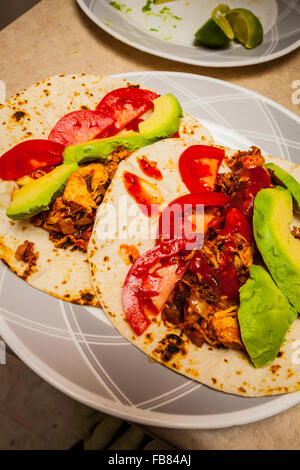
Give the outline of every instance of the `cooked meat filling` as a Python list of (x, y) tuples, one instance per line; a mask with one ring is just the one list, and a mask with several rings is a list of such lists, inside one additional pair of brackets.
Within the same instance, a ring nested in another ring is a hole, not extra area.
[(31, 220), (34, 225), (49, 231), (49, 237), (54, 243), (56, 248), (64, 248), (71, 246), (87, 252), (87, 247), (91, 236), (97, 208), (103, 200), (105, 193), (116, 170), (120, 161), (128, 157), (129, 152), (121, 148), (112, 153), (109, 159), (105, 164), (97, 163), (93, 163), (82, 167), (78, 170), (73, 172), (67, 182), (63, 194), (53, 202), (48, 211), (44, 211), (36, 215)]
[[(253, 239), (247, 232), (236, 229), (229, 233), (224, 232), (224, 219), (227, 213), (225, 206), (224, 218), (216, 216), (216, 221), (208, 229), (203, 247), (195, 253), (188, 270), (178, 283), (164, 307), (163, 314), (164, 321), (175, 325), (185, 333), (193, 343), (200, 347), (206, 342), (215, 347), (225, 347), (235, 349), (245, 349), (241, 338), (237, 314), (239, 305), (239, 289), (247, 280), (249, 276), (249, 270), (255, 258), (255, 263), (262, 263)], [(251, 221), (252, 213), (252, 206), (256, 192), (260, 189), (270, 185), (269, 174), (264, 165), (264, 159), (259, 148), (253, 147), (247, 152), (238, 152), (225, 162), (232, 172), (218, 173), (215, 191), (225, 193), (231, 196), (232, 207), (237, 207), (245, 211), (244, 215)], [(292, 232), (295, 237), (300, 238), (300, 230), (294, 227)], [(250, 177), (257, 178), (252, 181)]]
[[(218, 273), (222, 263), (222, 244), (219, 236), (212, 240), (208, 240), (200, 251), (202, 258), (211, 270), (208, 277), (206, 269), (204, 275), (200, 272), (194, 273), (190, 269), (176, 286), (163, 311), (163, 317), (166, 321), (176, 325), (189, 337), (192, 342), (201, 347), (205, 341), (215, 347), (226, 347), (234, 349), (244, 349), (240, 334), (237, 317), (238, 301), (222, 294), (220, 287)], [(246, 282), (253, 257), (253, 248), (251, 244), (241, 238), (239, 248), (232, 256), (233, 262), (240, 286)], [(231, 283), (230, 278), (226, 282)]]
[(291, 232), (294, 237), (298, 239), (300, 239), (300, 227), (294, 226), (293, 227)]
[(30, 265), (35, 265), (39, 254), (34, 251), (34, 243), (27, 240), (23, 243), (23, 244), (19, 245), (15, 253), (15, 257), (18, 261), (22, 261), (29, 264)]

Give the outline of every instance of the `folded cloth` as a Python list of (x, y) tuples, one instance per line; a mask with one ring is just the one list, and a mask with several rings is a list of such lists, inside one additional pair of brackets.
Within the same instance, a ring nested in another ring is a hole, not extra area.
[(84, 450), (102, 450), (106, 449), (111, 450), (172, 450), (173, 448), (168, 444), (158, 439), (154, 439), (147, 434), (138, 426), (124, 421), (118, 418), (104, 414), (86, 406), (76, 402), (74, 412), (76, 432)]

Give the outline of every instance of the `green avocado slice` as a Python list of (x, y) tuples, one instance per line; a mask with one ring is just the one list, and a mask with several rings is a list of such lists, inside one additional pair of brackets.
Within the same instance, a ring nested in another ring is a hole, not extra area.
[(273, 171), (274, 175), (276, 181), (278, 181), (288, 189), (291, 193), (296, 203), (299, 210), (300, 210), (300, 185), (296, 179), (291, 175), (281, 168), (275, 164), (273, 163), (268, 163), (265, 167)]
[(38, 179), (26, 185), (16, 193), (11, 204), (6, 213), (9, 218), (16, 220), (31, 217), (43, 210), (47, 210), (52, 201), (60, 194), (62, 193), (67, 180), (73, 170), (79, 169), (77, 165), (91, 161), (105, 161), (110, 154), (117, 148), (122, 147), (131, 152), (164, 138), (171, 137), (178, 131), (182, 114), (182, 109), (177, 99), (171, 93), (160, 97), (154, 100), (154, 110), (150, 118), (139, 124), (139, 132), (129, 132), (120, 136), (90, 141), (86, 143), (67, 147), (64, 152), (63, 157), (63, 164), (56, 168), (51, 172)]
[(147, 139), (150, 144), (158, 140), (171, 137), (178, 131), (180, 123), (180, 119), (183, 115), (181, 106), (178, 100), (171, 94), (167, 94), (159, 97), (153, 101), (154, 109), (150, 118), (144, 121), (139, 124), (139, 133)]
[(63, 155), (64, 159), (64, 164), (75, 162), (75, 163), (80, 164), (98, 160), (103, 161), (116, 149), (120, 147), (132, 152), (148, 144), (147, 139), (143, 136), (136, 132), (132, 132), (117, 138), (115, 137), (104, 139), (93, 140), (83, 144), (67, 147), (64, 151)]
[(113, 137), (105, 139), (93, 140), (83, 144), (67, 147), (64, 152), (64, 162), (74, 161), (80, 164), (99, 159), (105, 160), (116, 148), (121, 147), (132, 152), (140, 148), (153, 143), (161, 139), (171, 137), (178, 131), (182, 114), (182, 109), (177, 99), (171, 93), (158, 98), (153, 101), (154, 109), (150, 118), (144, 121), (139, 124), (139, 132), (132, 131), (118, 137)]
[(250, 277), (240, 289), (240, 306), (238, 312), (238, 318), (242, 339), (253, 365), (257, 368), (263, 367), (273, 362), (277, 355), (284, 340), (286, 334), (290, 326), (297, 317), (297, 313), (288, 300), (274, 282), (266, 270), (262, 266), (252, 265), (250, 269)]
[(300, 241), (295, 238), (291, 233), (291, 225), (293, 221), (293, 202), (291, 194), (289, 190), (276, 186), (278, 187), (264, 189), (258, 192), (254, 203), (253, 230), (256, 243), (265, 263), (275, 282), (299, 313), (300, 311)]
[(44, 210), (48, 209), (51, 202), (63, 192), (66, 182), (73, 171), (78, 169), (77, 163), (72, 163), (68, 164), (64, 164), (57, 167), (49, 173), (40, 178), (29, 183), (22, 187), (15, 195), (6, 213), (9, 218), (16, 220), (31, 217)]

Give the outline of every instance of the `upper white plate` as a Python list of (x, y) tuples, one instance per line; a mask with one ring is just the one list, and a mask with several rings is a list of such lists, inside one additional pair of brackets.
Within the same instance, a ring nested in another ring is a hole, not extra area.
[[(300, 46), (300, 5), (298, 0), (229, 0), (225, 2), (232, 8), (239, 7), (247, 8), (254, 12), (260, 19), (263, 25), (265, 34), (263, 44), (251, 51), (233, 42), (229, 48), (215, 50), (193, 46), (194, 34), (197, 30), (210, 16), (211, 12), (218, 4), (218, 0), (207, 0), (203, 2), (196, 0), (178, 0), (169, 3), (151, 6), (151, 12), (143, 12), (142, 7), (146, 4), (146, 0), (122, 0), (114, 3), (121, 9), (117, 9), (110, 5), (110, 0), (76, 0), (85, 13), (99, 26), (114, 37), (143, 51), (172, 60), (197, 65), (215, 67), (229, 67), (256, 64), (275, 59), (288, 53)], [(165, 13), (157, 14), (165, 7), (170, 8)]]
[[(111, 325), (101, 309), (80, 307), (56, 299), (29, 286), (0, 263), (0, 333), (17, 355), (43, 378), (70, 396), (92, 407), (128, 420), (153, 425), (172, 428), (214, 428), (231, 426), (256, 421), (280, 412), (300, 402), (300, 392), (282, 396), (259, 398), (246, 398), (218, 392), (184, 377), (159, 364), (151, 363), (146, 355), (124, 339)], [(162, 94), (173, 93), (180, 101), (185, 111), (196, 117), (210, 129), (217, 144), (243, 150), (254, 144), (261, 147), (266, 153), (300, 163), (300, 145), (299, 140), (300, 118), (270, 100), (247, 90), (222, 81), (196, 75), (159, 72), (142, 72), (119, 75), (134, 82), (138, 82)], [(111, 296), (115, 292), (112, 285)]]

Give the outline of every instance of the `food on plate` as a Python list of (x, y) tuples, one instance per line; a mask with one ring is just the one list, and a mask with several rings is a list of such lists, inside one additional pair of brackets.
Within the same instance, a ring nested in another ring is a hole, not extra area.
[(172, 1), (175, 1), (173, 0), (154, 0), (154, 4), (158, 4), (165, 3)]
[(240, 306), (238, 312), (238, 320), (241, 332), (241, 337), (244, 345), (255, 367), (262, 367), (273, 362), (276, 358), (288, 330), (298, 315), (297, 311), (289, 302), (283, 293), (276, 285), (264, 267), (252, 264), (249, 272), (250, 277), (240, 289)]
[[(289, 175), (294, 189), (300, 179), (298, 166), (276, 158), (264, 157), (259, 148), (253, 147), (247, 151), (238, 151), (216, 146), (198, 145), (192, 137), (184, 142), (168, 139), (136, 151), (125, 161), (121, 162), (97, 215), (88, 249), (93, 284), (103, 308), (113, 324), (121, 334), (153, 359), (180, 373), (219, 390), (245, 396), (262, 396), (292, 392), (300, 389), (299, 363), (293, 360), (294, 346), (300, 335), (299, 305), (297, 298), (299, 283), (299, 243), (297, 227), (297, 213), (293, 214), (291, 192), (277, 185), (275, 172), (268, 168), (269, 163), (275, 164)], [(148, 176), (147, 183), (155, 188), (156, 199), (155, 210), (145, 211), (142, 205), (152, 194), (148, 185), (146, 192), (135, 194), (129, 191), (124, 175), (130, 174), (142, 188), (145, 176), (139, 163), (142, 157), (160, 171), (161, 179)], [(117, 218), (117, 223), (105, 238), (102, 224), (113, 220), (112, 211)], [(128, 213), (126, 224), (117, 209), (117, 201), (126, 197), (126, 206), (122, 209)], [(130, 247), (130, 253), (136, 253), (132, 258), (124, 257), (124, 246)], [(140, 227), (148, 227), (152, 237), (145, 231)], [(116, 288), (111, 296), (111, 285)]]
[(264, 261), (274, 280), (278, 286), (298, 312), (300, 312), (300, 259), (299, 240), (294, 237), (291, 232), (291, 227), (293, 223), (293, 205), (291, 193), (286, 189), (279, 187), (262, 190), (257, 196), (255, 203), (255, 208), (253, 222), (253, 226), (256, 243)]
[[(151, 11), (151, 5), (158, 5), (164, 3), (169, 3), (171, 1), (175, 1), (173, 0), (146, 0), (146, 2), (142, 9), (143, 12), (147, 12)], [(111, 3), (113, 3), (112, 1)]]
[(195, 36), (195, 41), (196, 45), (201, 45), (213, 48), (229, 46), (231, 40), (235, 40), (242, 44), (248, 49), (252, 49), (260, 45), (263, 40), (263, 28), (259, 19), (254, 13), (247, 9), (241, 8), (230, 9), (228, 5), (221, 4), (213, 10), (211, 16), (203, 26), (196, 31)]
[(211, 16), (201, 28), (199, 28), (195, 34), (196, 45), (202, 45), (214, 48), (228, 46), (235, 36), (232, 28), (229, 22), (226, 17), (226, 14), (231, 10), (228, 6), (222, 4), (215, 8), (212, 12)]
[(44, 80), (17, 94), (0, 107), (0, 257), (14, 272), (33, 286), (59, 298), (85, 305), (100, 305), (91, 283), (86, 251), (92, 231), (97, 209), (104, 197), (119, 163), (127, 158), (134, 150), (145, 147), (158, 140), (170, 137), (180, 141), (193, 135), (198, 142), (213, 143), (209, 131), (196, 120), (182, 113), (180, 105), (172, 94), (162, 96), (137, 84), (121, 79), (81, 75), (61, 75)]
[(241, 8), (236, 8), (229, 11), (226, 16), (231, 25), (235, 35), (236, 40), (242, 44), (248, 49), (252, 49), (260, 45), (263, 41), (263, 27), (258, 17), (254, 13), (247, 9)]
[(297, 206), (298, 210), (300, 210), (300, 185), (296, 179), (283, 169), (277, 165), (273, 163), (269, 163), (265, 166), (272, 172), (272, 176), (276, 183), (282, 185), (288, 189), (292, 195), (294, 201)]
[[(62, 165), (43, 176), (24, 186), (15, 194), (11, 204), (8, 208), (6, 215), (15, 220), (21, 219), (35, 215), (43, 210), (48, 210), (53, 198), (63, 191), (66, 182), (70, 176), (71, 172), (79, 168), (78, 165), (92, 161), (99, 161), (103, 162), (114, 150), (122, 148), (123, 152), (123, 158), (135, 149), (142, 147), (162, 138), (171, 137), (178, 131), (179, 127), (180, 118), (182, 114), (181, 108), (176, 98), (172, 95), (166, 95), (153, 100), (154, 109), (153, 113), (149, 119), (143, 121), (138, 125), (139, 132), (131, 131), (126, 135), (95, 140), (91, 140), (83, 144), (74, 145), (66, 147), (63, 153), (63, 160)], [(101, 184), (102, 185), (108, 182), (108, 172), (107, 177)], [(69, 128), (67, 132), (69, 135)]]

